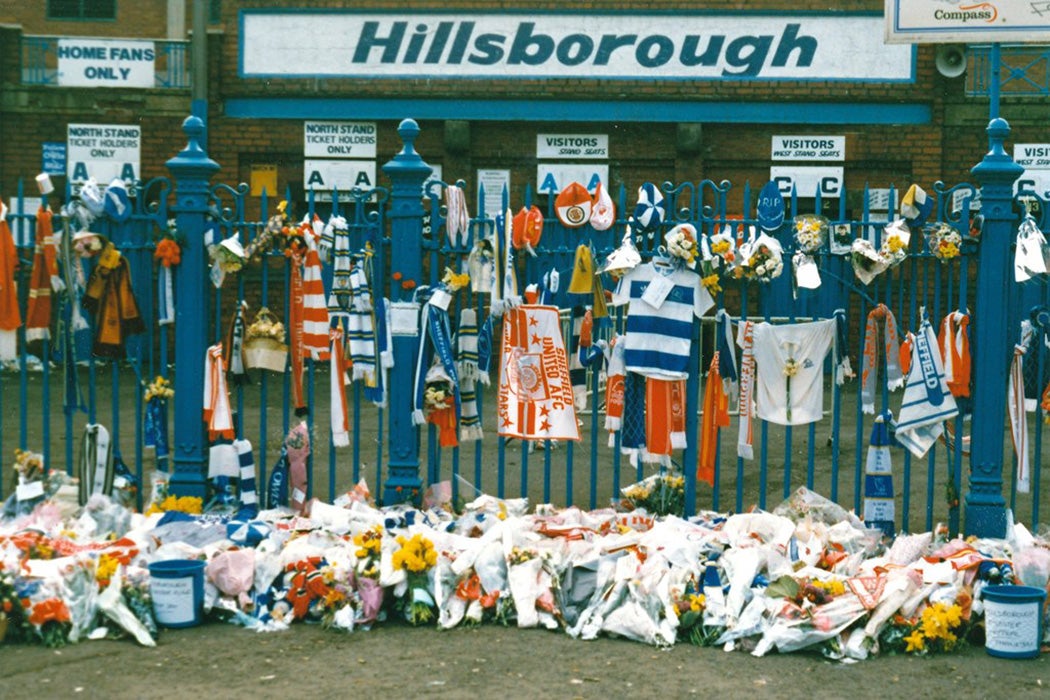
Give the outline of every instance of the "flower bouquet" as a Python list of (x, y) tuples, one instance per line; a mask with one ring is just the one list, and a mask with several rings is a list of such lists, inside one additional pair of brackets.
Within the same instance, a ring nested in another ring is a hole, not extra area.
[(272, 313), (267, 307), (262, 307), (257, 313), (254, 321), (246, 328), (243, 349), (244, 362), (248, 368), (268, 370), (283, 373), (287, 365), (288, 347), (284, 342), (285, 336), (285, 327)]
[(880, 252), (888, 267), (894, 267), (901, 263), (907, 256), (911, 233), (905, 221), (898, 219), (888, 224), (883, 230), (882, 244)]
[(850, 260), (856, 276), (864, 285), (868, 285), (876, 277), (889, 267), (889, 263), (885, 257), (876, 250), (870, 241), (859, 237), (852, 242), (850, 254)]
[(241, 270), (246, 260), (245, 252), (238, 235), (234, 234), (215, 245), (210, 246), (208, 251), (212, 262), (210, 276), (214, 286), (220, 288), (227, 274)]
[(413, 625), (427, 624), (434, 619), (435, 602), (431, 593), (428, 573), (437, 562), (437, 555), (432, 542), (418, 532), (410, 538), (398, 535), (397, 542), (401, 547), (393, 554), (392, 564), (394, 569), (404, 571), (407, 578), (407, 592), (402, 601), (402, 613), (407, 622)]
[(697, 233), (695, 227), (688, 223), (684, 223), (675, 226), (666, 233), (665, 242), (667, 254), (673, 259), (692, 269), (696, 268), (698, 254)]
[(377, 620), (383, 603), (384, 591), (379, 582), (383, 527), (378, 524), (353, 536), (352, 541), (357, 548), (355, 552), (356, 559), (355, 572), (357, 591), (360, 603), (356, 618), (356, 623), (367, 627)]
[(767, 283), (779, 277), (783, 272), (782, 249), (780, 243), (770, 236), (764, 233), (753, 240), (744, 244), (739, 248), (740, 258), (740, 263), (734, 270), (732, 275), (736, 278)]
[(508, 573), (507, 580), (517, 619), (517, 626), (523, 628), (535, 627), (540, 624), (549, 629), (557, 628), (555, 599), (553, 593), (554, 579), (550, 571), (546, 557), (541, 555), (533, 549), (514, 546), (507, 558)]
[(13, 641), (21, 641), (27, 639), (33, 631), (29, 621), (29, 610), (23, 605), (29, 601), (21, 596), (18, 588), (19, 582), (12, 571), (2, 570), (0, 574), (0, 644), (6, 639)]
[(946, 264), (961, 254), (962, 237), (956, 229), (945, 223), (926, 226), (923, 230), (929, 252), (941, 262)]
[(50, 648), (55, 648), (63, 646), (67, 643), (72, 625), (70, 612), (65, 602), (60, 597), (49, 597), (32, 604), (29, 610), (29, 621), (44, 645)]
[(678, 638), (686, 640), (697, 646), (710, 646), (721, 633), (722, 628), (711, 628), (704, 625), (704, 614), (706, 606), (706, 597), (700, 590), (695, 578), (690, 577), (683, 589), (672, 587), (671, 594), (674, 611), (678, 618), (677, 634)]
[(953, 650), (966, 635), (970, 620), (970, 612), (957, 602), (936, 602), (925, 607), (920, 614), (910, 617), (899, 614), (895, 615), (879, 636), (880, 650), (885, 651), (922, 655)]
[(651, 475), (641, 481), (621, 489), (621, 493), (630, 508), (643, 509), (650, 515), (666, 515), (671, 514), (680, 516), (684, 513), (685, 495), (685, 482), (684, 475), (666, 473)]
[(795, 242), (798, 250), (808, 255), (812, 255), (820, 251), (827, 239), (829, 228), (829, 222), (825, 217), (813, 214), (803, 214), (795, 217), (793, 229)]

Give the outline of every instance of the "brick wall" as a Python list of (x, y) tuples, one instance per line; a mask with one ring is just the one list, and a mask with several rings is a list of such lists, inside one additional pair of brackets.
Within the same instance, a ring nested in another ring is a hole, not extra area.
[[(446, 181), (463, 178), (474, 201), (476, 169), (510, 169), (515, 204), (536, 175), (536, 133), (604, 133), (610, 136), (610, 190), (623, 183), (632, 191), (640, 182), (731, 180), (730, 206), (741, 206), (745, 180), (759, 187), (769, 176), (771, 135), (776, 134), (833, 134), (846, 136), (846, 189), (922, 183), (928, 190), (937, 179), (950, 184), (970, 178), (968, 172), (986, 150), (986, 104), (963, 96), (961, 79), (945, 79), (935, 72), (933, 46), (918, 48), (916, 82), (899, 85), (831, 82), (663, 81), (641, 82), (570, 78), (547, 80), (243, 80), (238, 77), (238, 11), (242, 8), (275, 6), (274, 2), (225, 0), (220, 33), (209, 35), (209, 154), (224, 167), (216, 179), (233, 184), (248, 181), (253, 163), (277, 163), (281, 196), (288, 185), (302, 189), (302, 120), (225, 118), (225, 100), (241, 97), (295, 98), (402, 98), (530, 100), (542, 111), (544, 99), (765, 103), (812, 103), (815, 109), (834, 104), (917, 104), (929, 107), (932, 123), (915, 127), (854, 125), (704, 123), (699, 152), (679, 153), (674, 122), (632, 123), (594, 122), (583, 123), (471, 121), (469, 152), (447, 152), (442, 120), (423, 121), (417, 148), (429, 162), (443, 166)], [(0, 27), (0, 168), (0, 196), (12, 191), (19, 176), (29, 181), (40, 168), (40, 142), (65, 140), (67, 123), (140, 123), (143, 127), (142, 174), (146, 178), (168, 174), (163, 163), (186, 144), (179, 125), (189, 110), (189, 91), (77, 90), (21, 86), (18, 71), (18, 29)], [(20, 25), (25, 34), (165, 37), (166, 0), (118, 1), (118, 22), (53, 22), (45, 20), (41, 3), (0, 0), (0, 22)], [(443, 4), (464, 14), (504, 10), (647, 11), (697, 10), (696, 2), (590, 0), (571, 4), (541, 0), (526, 5), (495, 0)], [(829, 11), (826, 0), (712, 1), (703, 4), (704, 12), (769, 11)], [(1040, 105), (1015, 122), (1005, 100), (1003, 114), (1012, 120), (1014, 141), (1045, 141), (1046, 105)], [(377, 167), (400, 150), (396, 119), (379, 121)], [(372, 0), (368, 8), (404, 11), (435, 8), (433, 0)], [(836, 3), (835, 11), (881, 12), (882, 0), (855, 0)], [(294, 5), (305, 8), (346, 8), (345, 0), (302, 0)], [(310, 37), (303, 37), (304, 52), (310, 49)]]

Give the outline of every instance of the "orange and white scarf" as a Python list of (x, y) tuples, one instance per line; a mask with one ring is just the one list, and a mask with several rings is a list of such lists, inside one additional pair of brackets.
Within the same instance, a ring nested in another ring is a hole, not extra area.
[(207, 348), (204, 378), (203, 407), (203, 420), (207, 423), (209, 441), (221, 438), (232, 440), (235, 436), (233, 426), (231, 409), (225, 375), (222, 342)]
[(970, 397), (971, 362), (968, 333), (969, 315), (966, 311), (955, 311), (946, 315), (942, 322), (938, 339), (938, 343), (944, 363), (945, 378), (949, 389), (954, 397)]
[(302, 312), (303, 332), (302, 336), (304, 357), (307, 352), (312, 360), (326, 360), (329, 356), (329, 315), (322, 277), (322, 269), (315, 236), (308, 231), (305, 236), (308, 242), (304, 263), (302, 281)]
[(706, 379), (702, 414), (701, 435), (698, 455), (697, 480), (705, 482), (714, 487), (718, 435), (720, 428), (729, 427), (730, 419), (728, 408), (728, 396), (725, 391), (719, 368), (720, 357), (716, 350), (712, 359)]
[(52, 311), (51, 295), (52, 291), (52, 281), (58, 279), (57, 259), (52, 222), (52, 212), (42, 207), (37, 211), (34, 259), (30, 282), (29, 296), (25, 323), (26, 327), (25, 336), (27, 341), (50, 339), (50, 327)]
[[(902, 371), (900, 364), (901, 355), (897, 332), (896, 320), (891, 310), (884, 304), (879, 304), (869, 312), (866, 323), (861, 375), (861, 399), (863, 413), (874, 414), (877, 375), (880, 363), (879, 352), (881, 347), (886, 361), (886, 380), (889, 391), (894, 391), (904, 385), (906, 375)], [(883, 344), (879, 345), (879, 330), (881, 324), (883, 331)]]
[(330, 395), (332, 439), (334, 446), (341, 447), (349, 445), (349, 427), (348, 410), (345, 388), (349, 381), (347, 374), (347, 364), (343, 341), (344, 332), (341, 326), (330, 330), (331, 349), (330, 354)]

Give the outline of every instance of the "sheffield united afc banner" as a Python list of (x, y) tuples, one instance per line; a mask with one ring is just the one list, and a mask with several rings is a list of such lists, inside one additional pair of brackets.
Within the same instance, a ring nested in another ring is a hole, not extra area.
[(504, 436), (538, 440), (553, 439), (579, 440), (579, 435), (566, 353), (558, 309), (552, 306), (522, 305), (509, 311), (504, 315), (498, 402), (498, 433)]

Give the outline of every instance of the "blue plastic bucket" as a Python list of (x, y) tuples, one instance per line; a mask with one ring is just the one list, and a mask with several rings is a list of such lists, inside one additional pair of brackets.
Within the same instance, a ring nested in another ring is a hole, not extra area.
[(155, 618), (159, 625), (170, 628), (184, 628), (199, 625), (203, 617), (204, 587), (204, 576), (205, 562), (198, 560), (168, 560), (149, 564), (151, 593)]
[(1024, 658), (1033, 658), (1039, 655), (1042, 636), (1043, 603), (1046, 597), (1046, 591), (1036, 587), (1015, 585), (994, 585), (982, 589), (985, 611), (986, 652), (992, 656), (1017, 659)]

